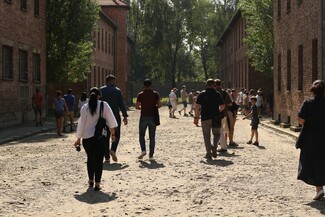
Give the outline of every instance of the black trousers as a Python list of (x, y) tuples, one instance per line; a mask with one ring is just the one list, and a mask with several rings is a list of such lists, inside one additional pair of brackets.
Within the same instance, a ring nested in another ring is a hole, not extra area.
[(87, 154), (87, 169), (89, 180), (94, 180), (95, 178), (95, 182), (100, 182), (101, 180), (103, 168), (103, 162), (105, 151), (105, 146), (98, 143), (98, 140), (93, 137), (87, 139), (83, 139), (82, 143), (85, 150)]

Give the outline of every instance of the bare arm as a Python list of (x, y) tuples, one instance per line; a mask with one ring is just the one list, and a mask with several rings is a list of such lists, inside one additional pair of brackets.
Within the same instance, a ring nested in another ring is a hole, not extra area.
[(138, 101), (137, 100), (135, 107), (137, 110), (141, 110), (141, 103)]
[(305, 123), (305, 119), (303, 119), (299, 117), (298, 118), (299, 125), (300, 124), (303, 126)]

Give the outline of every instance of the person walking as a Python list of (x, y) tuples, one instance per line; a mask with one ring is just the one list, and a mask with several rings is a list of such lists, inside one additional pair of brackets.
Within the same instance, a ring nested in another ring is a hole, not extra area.
[(88, 103), (87, 93), (86, 92), (82, 92), (81, 96), (78, 102), (78, 112), (80, 117), (80, 111), (81, 107), (87, 103)]
[(170, 112), (170, 117), (172, 118), (176, 118), (175, 113), (176, 110), (177, 112), (177, 100), (178, 102), (176, 91), (177, 93), (177, 89), (174, 87), (171, 91), (169, 95), (169, 100), (171, 104), (172, 108)]
[(252, 144), (252, 141), (255, 135), (255, 143), (254, 141), (253, 145), (259, 146), (258, 128), (259, 121), (258, 110), (257, 105), (256, 107), (257, 100), (258, 99), (254, 96), (251, 97), (251, 102), (252, 106), (251, 107), (251, 111), (248, 115), (243, 118), (243, 120), (248, 118), (252, 118), (251, 121), (251, 135), (250, 140), (246, 143), (248, 144)]
[[(229, 121), (227, 121), (228, 119), (228, 106), (230, 106), (233, 104), (229, 95), (221, 86), (221, 80), (219, 79), (215, 79), (215, 87), (216, 91), (220, 94), (225, 104), (225, 108), (222, 111), (222, 126), (220, 129), (221, 136), (220, 137), (220, 144), (221, 148), (217, 150), (219, 151), (217, 152), (227, 152), (228, 146), (227, 147), (226, 135), (224, 134), (230, 134), (230, 132), (233, 134)], [(232, 145), (236, 145), (238, 143), (229, 143)]]
[[(217, 147), (221, 134), (220, 130), (221, 126), (221, 111), (226, 107), (220, 93), (217, 92), (214, 87), (216, 82), (212, 79), (208, 79), (206, 82), (206, 90), (200, 93), (197, 98), (196, 105), (196, 110), (194, 120), (194, 124), (198, 126), (199, 116), (201, 114), (201, 123), (205, 146), (206, 152), (205, 158), (210, 159), (217, 157)], [(213, 135), (213, 144), (211, 144), (211, 130)]]
[(111, 144), (111, 149), (110, 146), (110, 141), (108, 141), (108, 144), (105, 150), (105, 160), (108, 164), (110, 161), (110, 157), (111, 155), (113, 161), (117, 162), (117, 158), (116, 153), (118, 145), (120, 140), (121, 130), (121, 119), (120, 112), (122, 112), (124, 126), (128, 124), (128, 116), (125, 103), (123, 97), (121, 90), (116, 86), (116, 77), (111, 74), (106, 77), (106, 85), (100, 88), (101, 92), (101, 99), (109, 104), (117, 121), (118, 125), (116, 129), (115, 130), (115, 139)]
[(66, 119), (64, 125), (63, 132), (66, 132), (66, 130), (65, 128), (68, 120), (69, 118), (70, 124), (70, 132), (72, 132), (74, 131), (73, 126), (75, 125), (74, 122), (74, 110), (76, 102), (75, 97), (72, 93), (72, 89), (68, 89), (67, 93), (66, 93), (63, 97), (66, 102), (69, 111), (70, 112), (66, 113)]
[(323, 187), (325, 184), (325, 159), (324, 155), (325, 151), (324, 139), (325, 125), (325, 114), (324, 81), (320, 80), (315, 80), (310, 89), (312, 96), (311, 98), (304, 101), (301, 106), (300, 110), (298, 114), (298, 121), (303, 127), (300, 135), (298, 141), (301, 139), (301, 143), (299, 147), (301, 150), (299, 159), (298, 180), (301, 180), (310, 185), (315, 186), (316, 190), (316, 194), (313, 200), (319, 200), (324, 197), (324, 191)]
[(90, 88), (90, 97), (89, 102), (82, 107), (80, 113), (80, 117), (78, 120), (78, 125), (77, 129), (76, 134), (77, 139), (74, 145), (77, 147), (80, 147), (82, 138), (82, 144), (86, 152), (87, 156), (87, 169), (89, 181), (88, 182), (90, 188), (94, 186), (94, 190), (99, 191), (101, 188), (100, 184), (103, 168), (103, 160), (105, 152), (105, 146), (100, 144), (98, 139), (94, 136), (95, 132), (96, 125), (98, 121), (100, 112), (101, 102), (103, 103), (102, 117), (106, 120), (106, 124), (109, 128), (109, 134), (113, 142), (115, 138), (115, 129), (118, 125), (115, 118), (113, 113), (109, 105), (105, 102), (99, 100), (100, 96), (100, 90), (96, 87)]
[(40, 92), (40, 89), (38, 88), (36, 88), (36, 92), (33, 94), (32, 99), (32, 106), (34, 111), (35, 117), (36, 126), (43, 126), (42, 121), (42, 112), (44, 105), (44, 101), (43, 97)]
[(149, 149), (149, 160), (153, 160), (154, 153), (155, 149), (155, 135), (156, 131), (155, 114), (154, 113), (155, 107), (161, 108), (161, 101), (159, 93), (153, 90), (152, 83), (149, 79), (146, 79), (143, 84), (143, 91), (137, 94), (136, 109), (141, 111), (139, 126), (139, 140), (141, 149), (141, 153), (137, 159), (142, 159), (147, 154), (146, 150), (145, 137), (146, 129), (149, 128), (149, 138), (150, 142)]
[(186, 87), (184, 84), (182, 87), (182, 90), (180, 91), (182, 103), (183, 104), (183, 108), (179, 111), (178, 110), (180, 116), (181, 114), (181, 112), (184, 111), (184, 116), (186, 117), (189, 115), (186, 113), (187, 105), (187, 99), (189, 95), (188, 94), (186, 91)]
[(67, 105), (65, 101), (62, 97), (62, 93), (59, 89), (56, 93), (56, 97), (53, 102), (52, 105), (52, 107), (54, 110), (56, 121), (57, 134), (58, 136), (62, 136), (62, 134), (64, 126), (64, 123), (65, 111), (68, 115), (69, 111)]

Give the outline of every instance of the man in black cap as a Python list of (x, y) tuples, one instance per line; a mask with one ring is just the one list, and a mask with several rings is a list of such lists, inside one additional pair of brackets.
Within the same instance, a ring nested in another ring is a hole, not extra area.
[(128, 125), (128, 120), (127, 118), (128, 116), (125, 105), (121, 90), (116, 86), (116, 77), (111, 74), (106, 77), (106, 85), (100, 88), (101, 90), (101, 98), (102, 100), (107, 102), (111, 108), (113, 112), (118, 124), (118, 128), (115, 128), (115, 139), (112, 143), (110, 151), (109, 149), (109, 145), (110, 141), (108, 141), (108, 143), (107, 147), (105, 151), (105, 161), (109, 163), (110, 155), (112, 156), (113, 161), (117, 162), (117, 158), (116, 154), (117, 148), (120, 138), (121, 122), (120, 111), (122, 112), (124, 125)]

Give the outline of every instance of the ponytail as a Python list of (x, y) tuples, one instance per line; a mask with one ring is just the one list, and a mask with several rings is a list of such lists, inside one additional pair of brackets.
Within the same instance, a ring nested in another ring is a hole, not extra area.
[(90, 96), (89, 101), (88, 103), (91, 115), (94, 115), (95, 111), (96, 113), (97, 105), (97, 100), (98, 100), (97, 98), (100, 94), (100, 92), (97, 87), (94, 87), (90, 89)]

